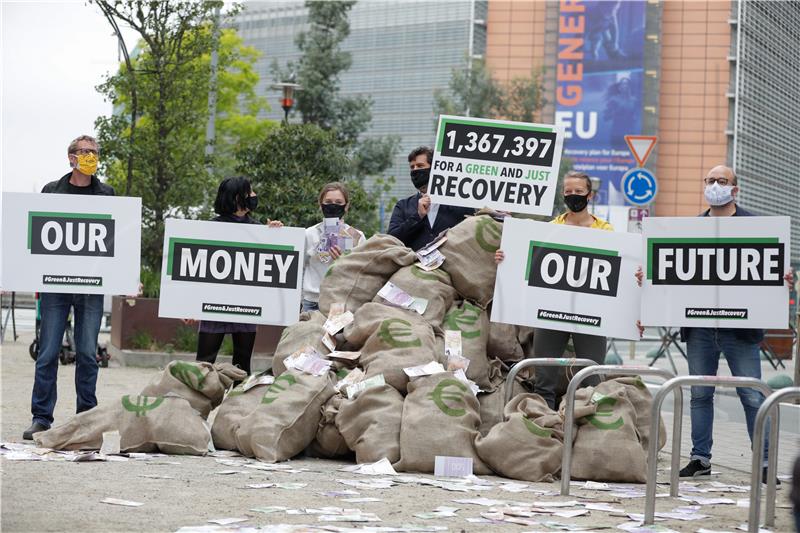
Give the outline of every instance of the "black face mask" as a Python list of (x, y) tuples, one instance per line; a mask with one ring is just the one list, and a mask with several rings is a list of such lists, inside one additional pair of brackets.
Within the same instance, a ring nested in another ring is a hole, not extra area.
[(411, 180), (415, 188), (418, 189), (427, 185), (429, 181), (430, 175), (430, 168), (422, 168), (416, 169), (410, 171)]
[(570, 194), (572, 195), (565, 195), (564, 200), (565, 205), (573, 212), (578, 212), (583, 211), (587, 207), (588, 203), (588, 194), (586, 195)]
[(334, 203), (328, 204), (321, 204), (322, 212), (325, 218), (342, 218), (345, 213), (345, 205), (338, 204)]
[(258, 205), (258, 196), (250, 196), (246, 198), (245, 202), (245, 206), (250, 212), (255, 211)]

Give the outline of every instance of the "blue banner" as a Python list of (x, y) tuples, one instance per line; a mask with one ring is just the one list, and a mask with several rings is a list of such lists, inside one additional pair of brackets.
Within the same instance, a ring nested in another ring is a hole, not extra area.
[(637, 164), (628, 149), (623, 136), (641, 134), (642, 122), (643, 58), (646, 5), (644, 0), (567, 0), (560, 3), (555, 122), (566, 130), (566, 141), (563, 155), (571, 160), (573, 168), (601, 178), (601, 185), (597, 199), (598, 204), (625, 205), (620, 186), (621, 175)]

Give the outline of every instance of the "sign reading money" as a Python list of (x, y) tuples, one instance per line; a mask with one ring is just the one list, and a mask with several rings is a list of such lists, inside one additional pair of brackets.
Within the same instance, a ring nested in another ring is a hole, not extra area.
[(699, 217), (677, 218), (656, 217), (643, 220), (643, 239), (646, 263), (643, 287), (642, 322), (646, 325), (727, 328), (785, 328), (788, 315), (789, 290), (783, 278), (789, 270), (789, 253), (790, 217)]
[(263, 225), (167, 219), (165, 228), (159, 316), (168, 317), (283, 325), (292, 324), (298, 320), (303, 267), (304, 230), (300, 228), (269, 228)]
[(634, 274), (641, 263), (641, 235), (622, 233), (518, 219), (507, 218), (504, 223), (501, 247), (506, 257), (498, 267), (491, 321), (627, 339), (639, 339), (636, 322), (639, 318), (640, 291)]
[(136, 294), (138, 290), (140, 257), (141, 223), (141, 198), (56, 194), (2, 193), (2, 288), (6, 290), (96, 294)]
[(554, 200), (564, 136), (563, 129), (549, 125), (441, 115), (439, 125), (428, 190), (433, 202), (442, 204), (476, 208), (487, 207), (504, 211), (547, 215), (551, 214)]

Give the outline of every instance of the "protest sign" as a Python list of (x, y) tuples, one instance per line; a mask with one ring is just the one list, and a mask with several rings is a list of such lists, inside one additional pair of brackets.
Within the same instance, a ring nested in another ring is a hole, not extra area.
[(432, 202), (441, 204), (480, 208), (485, 207), (511, 212), (550, 215), (552, 210), (563, 144), (563, 129), (548, 125), (441, 115), (428, 189)]
[(289, 325), (298, 321), (300, 304), (305, 238), (305, 230), (301, 228), (270, 228), (263, 225), (168, 219), (165, 228), (159, 313), (160, 317), (184, 318), (280, 325)]
[(91, 294), (137, 294), (140, 268), (141, 215), (141, 198), (88, 195), (20, 193), (5, 192), (2, 196), (2, 286), (4, 290)]
[(789, 253), (790, 217), (691, 217), (681, 218), (655, 217), (643, 219), (643, 242), (646, 261), (642, 297), (642, 321), (644, 325), (725, 328), (786, 328), (788, 319), (789, 290), (782, 276), (789, 270)]
[(501, 247), (506, 257), (498, 267), (491, 318), (493, 322), (516, 324), (557, 330), (628, 339), (639, 339), (637, 324), (640, 308), (640, 291), (634, 275), (641, 262), (641, 236), (573, 226), (507, 218), (504, 223)]

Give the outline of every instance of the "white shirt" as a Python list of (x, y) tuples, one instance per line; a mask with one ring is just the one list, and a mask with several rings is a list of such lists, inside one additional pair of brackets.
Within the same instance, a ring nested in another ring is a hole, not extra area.
[(429, 210), (427, 215), (430, 226), (432, 228), (434, 227), (435, 221), (439, 210), (440, 204), (434, 203), (430, 203)]
[[(316, 251), (322, 237), (323, 223), (321, 222), (313, 226), (305, 229), (306, 254), (303, 278), (303, 282), (302, 299), (314, 302), (318, 302), (321, 282), (329, 267), (334, 264), (334, 260), (328, 263), (321, 262)], [(353, 238), (354, 246), (362, 243), (365, 238), (364, 233), (344, 223), (344, 228)]]

